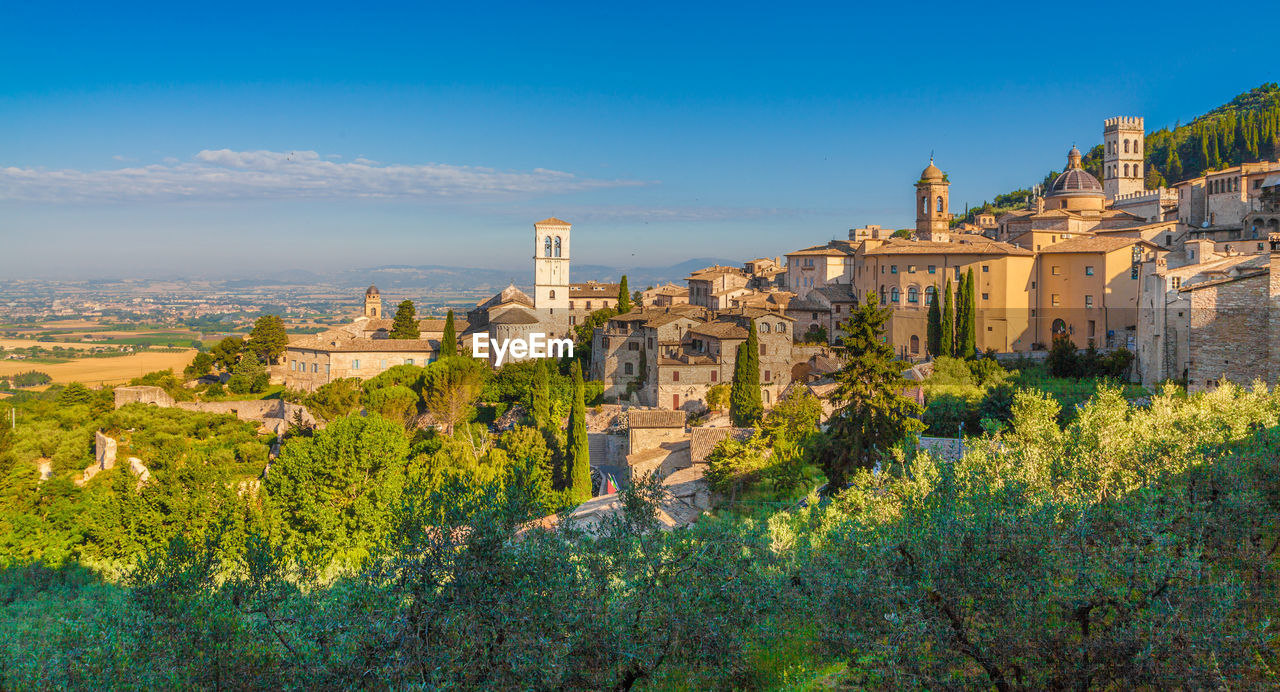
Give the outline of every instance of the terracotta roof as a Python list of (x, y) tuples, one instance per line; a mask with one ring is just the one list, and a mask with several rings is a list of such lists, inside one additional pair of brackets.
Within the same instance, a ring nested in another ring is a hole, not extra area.
[(818, 246), (813, 246), (796, 251), (786, 253), (787, 257), (794, 256), (804, 256), (808, 255), (817, 256), (843, 256), (853, 254), (853, 250), (849, 248), (831, 245), (822, 245)]
[(1267, 276), (1270, 274), (1269, 269), (1239, 275), (1201, 282), (1181, 287), (1179, 292), (1190, 292), (1205, 288), (1233, 282), (1256, 277)]
[(728, 322), (711, 322), (690, 328), (689, 333), (696, 333), (705, 335), (720, 339), (741, 339), (745, 340), (748, 336), (748, 330), (736, 324)]
[(628, 411), (628, 427), (633, 429), (650, 428), (683, 428), (686, 421), (686, 412), (677, 410), (643, 410), (633, 409)]
[(994, 241), (979, 241), (958, 243), (916, 240), (890, 239), (879, 246), (865, 251), (865, 255), (952, 254), (1034, 256), (1031, 251), (1006, 243)]
[(549, 225), (562, 226), (570, 226), (570, 223), (554, 217), (551, 217), (535, 223), (535, 226)]
[(746, 277), (746, 273), (739, 268), (716, 265), (692, 272), (688, 278), (690, 280), (710, 280), (717, 276), (732, 275)]
[(335, 340), (318, 338), (319, 334), (308, 338), (290, 342), (287, 348), (291, 349), (346, 353), (359, 352), (411, 352), (432, 353), (438, 351), (439, 341), (435, 339), (402, 340), (390, 339), (353, 338)]
[(691, 430), (690, 451), (691, 461), (695, 463), (704, 463), (707, 456), (721, 440), (731, 437), (739, 441), (749, 439), (755, 432), (753, 428), (718, 427), (696, 427)]
[(679, 295), (688, 295), (688, 288), (686, 287), (678, 286), (672, 283), (671, 283), (643, 292), (661, 295), (670, 295), (674, 296)]
[(541, 321), (538, 317), (526, 309), (518, 308), (512, 308), (502, 312), (489, 320), (491, 324), (536, 324)]
[(1108, 236), (1089, 236), (1074, 238), (1044, 247), (1040, 250), (1040, 254), (1077, 253), (1110, 252), (1136, 244), (1142, 244), (1157, 248), (1158, 246), (1138, 238), (1131, 238)]
[(852, 286), (848, 284), (830, 284), (823, 286), (814, 288), (811, 292), (819, 293), (828, 299), (834, 302), (854, 302), (857, 300), (852, 291)]
[(514, 302), (530, 307), (534, 307), (534, 302), (530, 297), (513, 284), (510, 285), (490, 298), (477, 304), (477, 308), (485, 309), (504, 304)]

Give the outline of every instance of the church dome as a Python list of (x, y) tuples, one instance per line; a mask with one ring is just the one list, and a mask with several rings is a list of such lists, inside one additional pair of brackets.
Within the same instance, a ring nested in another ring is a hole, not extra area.
[(944, 179), (944, 174), (942, 170), (935, 166), (931, 158), (929, 165), (921, 172), (921, 180), (934, 181), (940, 181)]
[(380, 295), (378, 288), (374, 285), (370, 285), (366, 291), (366, 297), (374, 297)]
[(1068, 155), (1068, 162), (1067, 169), (1054, 180), (1050, 186), (1047, 197), (1061, 196), (1103, 195), (1104, 191), (1102, 186), (1096, 178), (1081, 167), (1081, 155), (1078, 149), (1073, 146)]

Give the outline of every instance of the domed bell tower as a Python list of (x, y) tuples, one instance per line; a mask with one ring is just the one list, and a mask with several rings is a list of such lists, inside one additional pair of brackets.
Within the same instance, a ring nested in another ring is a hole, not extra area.
[(922, 171), (920, 179), (915, 185), (916, 191), (916, 235), (918, 239), (945, 242), (949, 240), (949, 234), (951, 215), (949, 211), (949, 183), (940, 169), (935, 166), (931, 157), (929, 165)]
[(376, 286), (372, 285), (366, 291), (364, 302), (364, 316), (371, 319), (379, 319), (383, 317), (382, 307), (380, 293)]

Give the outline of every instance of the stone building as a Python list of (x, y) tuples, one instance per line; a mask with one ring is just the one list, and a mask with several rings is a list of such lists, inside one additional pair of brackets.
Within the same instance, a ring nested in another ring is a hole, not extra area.
[(641, 307), (667, 307), (675, 305), (689, 304), (689, 290), (687, 286), (678, 286), (672, 283), (668, 283), (663, 285), (643, 291), (641, 301)]
[(1212, 389), (1225, 380), (1247, 385), (1257, 379), (1274, 386), (1280, 379), (1280, 239), (1271, 243), (1266, 267), (1251, 271), (1239, 271), (1236, 275), (1185, 286), (1178, 289), (1189, 295), (1186, 382), (1189, 390)]
[(687, 280), (689, 293), (688, 300), (690, 304), (713, 310), (728, 308), (731, 299), (751, 291), (748, 287), (752, 277), (745, 271), (737, 267), (719, 266), (717, 265), (703, 269), (690, 275)]
[(1143, 158), (1145, 130), (1143, 117), (1114, 117), (1104, 121), (1104, 147), (1103, 184), (1107, 200), (1112, 201), (1144, 190), (1145, 176)]

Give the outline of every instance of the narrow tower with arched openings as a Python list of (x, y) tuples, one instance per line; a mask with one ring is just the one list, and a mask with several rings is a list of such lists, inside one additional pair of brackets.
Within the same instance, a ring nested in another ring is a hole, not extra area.
[(1103, 184), (1106, 201), (1113, 201), (1120, 195), (1144, 191), (1144, 117), (1116, 117), (1104, 120), (1104, 151)]
[(364, 302), (364, 316), (371, 319), (379, 319), (384, 317), (382, 309), (380, 293), (375, 285), (371, 285), (366, 292)]
[(550, 314), (561, 314), (568, 310), (569, 304), (570, 258), (570, 238), (571, 224), (553, 217), (535, 223), (535, 290), (534, 301), (536, 310), (546, 310)]
[(929, 165), (922, 171), (919, 181), (914, 185), (917, 191), (915, 203), (916, 209), (916, 234), (919, 239), (946, 242), (949, 238), (949, 232), (951, 216), (949, 212), (949, 183), (940, 169), (935, 166), (931, 157)]

